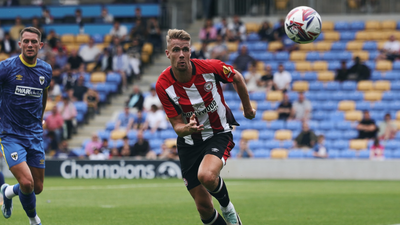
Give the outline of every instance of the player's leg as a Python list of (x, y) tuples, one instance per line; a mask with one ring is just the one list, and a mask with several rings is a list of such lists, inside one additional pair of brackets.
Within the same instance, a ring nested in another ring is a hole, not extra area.
[(226, 223), (224, 219), (223, 218), (214, 207), (211, 196), (202, 184), (197, 186), (189, 190), (190, 193), (194, 200), (202, 221), (204, 225), (226, 225)]
[(40, 194), (43, 190), (43, 186), (44, 180), (45, 169), (44, 168), (40, 168), (29, 166), (31, 173), (33, 177), (34, 183), (34, 191), (36, 195)]

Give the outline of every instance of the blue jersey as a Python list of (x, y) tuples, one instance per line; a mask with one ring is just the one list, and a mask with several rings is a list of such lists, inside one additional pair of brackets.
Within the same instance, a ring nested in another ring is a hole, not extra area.
[(18, 56), (12, 57), (4, 61), (0, 62), (0, 135), (9, 135), (18, 138), (33, 138), (42, 139), (43, 133), (42, 123), (41, 119), (43, 110), (42, 99), (43, 92), (49, 86), (52, 75), (52, 70), (49, 64), (39, 59), (38, 58), (36, 64), (29, 64), (23, 60), (22, 55)]

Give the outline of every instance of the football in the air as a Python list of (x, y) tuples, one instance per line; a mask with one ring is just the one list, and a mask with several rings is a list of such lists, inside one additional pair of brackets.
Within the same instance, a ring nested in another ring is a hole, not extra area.
[(305, 6), (299, 6), (290, 11), (286, 17), (284, 26), (287, 36), (292, 40), (297, 43), (302, 44), (313, 42), (317, 38), (321, 32), (321, 27), (322, 21), (320, 16), (317, 11), (309, 7)]

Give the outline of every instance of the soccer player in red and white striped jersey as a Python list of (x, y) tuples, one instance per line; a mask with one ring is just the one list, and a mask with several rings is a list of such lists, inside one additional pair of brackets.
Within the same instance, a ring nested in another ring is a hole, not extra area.
[[(233, 84), (242, 102), (245, 117), (252, 120), (255, 116), (255, 111), (251, 105), (245, 82), (242, 75), (231, 66), (217, 60), (204, 60), (190, 59), (190, 34), (183, 30), (172, 29), (168, 31), (166, 38), (167, 42), (166, 56), (170, 59), (172, 65), (162, 72), (156, 84), (156, 91), (174, 129), (178, 136), (177, 143), (182, 172), (186, 187), (194, 199), (203, 224), (221, 225), (242, 224), (229, 197), (225, 183), (219, 175), (234, 145), (231, 131), (232, 125), (238, 125), (224, 99), (220, 82)], [(219, 201), (224, 218), (220, 216), (213, 206), (211, 195)]]

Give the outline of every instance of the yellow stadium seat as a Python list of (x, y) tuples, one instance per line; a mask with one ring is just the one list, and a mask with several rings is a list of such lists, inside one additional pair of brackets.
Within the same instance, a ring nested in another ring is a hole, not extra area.
[(91, 63), (88, 63), (86, 67), (86, 71), (91, 72), (92, 72), (97, 63), (95, 62)]
[(395, 120), (394, 123), (396, 124), (397, 128), (397, 130), (400, 130), (400, 121), (399, 120)]
[(265, 64), (261, 61), (257, 61), (256, 65), (257, 71), (264, 71), (265, 69)]
[(336, 31), (331, 31), (327, 32), (324, 32), (324, 40), (329, 41), (339, 41), (340, 39), (340, 33)]
[(314, 49), (314, 43), (309, 43), (307, 44), (303, 44), (299, 45), (299, 50), (304, 51), (313, 51)]
[(386, 40), (382, 40), (377, 42), (378, 46), (379, 51), (380, 50), (383, 49), (384, 46), (386, 42)]
[(177, 145), (177, 138), (169, 138), (164, 140), (164, 144), (165, 144), (167, 148), (172, 148), (172, 147)]
[(364, 100), (369, 101), (381, 101), (382, 97), (382, 93), (378, 91), (369, 91), (364, 93)]
[(331, 49), (332, 43), (327, 41), (319, 41), (321, 42), (317, 42), (314, 46), (314, 49), (317, 51), (321, 51), (323, 52), (332, 50)]
[(75, 36), (72, 34), (65, 34), (61, 36), (61, 42), (64, 44), (73, 44), (75, 41)]
[(102, 51), (105, 50), (103, 49), (108, 47), (108, 44), (106, 43), (100, 43), (96, 44), (96, 47)]
[(226, 44), (229, 52), (237, 52), (238, 50), (238, 43), (234, 42), (227, 42)]
[(395, 30), (396, 28), (396, 23), (397, 25), (396, 21), (392, 20), (385, 20), (387, 21), (382, 21), (381, 26), (382, 30)]
[(147, 54), (143, 54), (142, 52), (141, 56), (141, 60), (143, 64), (146, 64), (150, 62), (150, 56)]
[(361, 61), (365, 61), (369, 59), (369, 52), (367, 51), (356, 51), (354, 52), (353, 53), (353, 57), (354, 59), (357, 55), (361, 60)]
[(276, 148), (278, 149), (272, 149), (270, 153), (271, 160), (272, 159), (286, 159), (288, 156), (288, 150), (284, 149)]
[(391, 89), (391, 83), (389, 81), (385, 80), (379, 80), (374, 83), (374, 90), (379, 91), (390, 91)]
[(201, 48), (202, 44), (199, 42), (196, 42), (192, 43), (192, 47), (191, 45), (192, 51), (194, 51), (192, 50), (199, 51)]
[(283, 48), (283, 46), (282, 42), (278, 41), (273, 41), (269, 43), (268, 50), (271, 51), (275, 51), (279, 50)]
[(247, 33), (256, 32), (256, 33), (258, 32), (260, 28), (260, 24), (251, 22), (247, 22), (246, 24), (245, 22), (246, 31)]
[(104, 36), (104, 43), (108, 43), (107, 44), (111, 42), (113, 37), (112, 35), (108, 34)]
[(283, 93), (280, 91), (269, 91), (267, 94), (267, 101), (282, 101), (283, 97)]
[(328, 69), (328, 63), (325, 61), (315, 61), (313, 64), (312, 69), (316, 71), (327, 71)]
[(153, 53), (153, 46), (152, 44), (147, 42), (147, 43), (144, 44), (142, 48), (142, 53), (149, 54), (147, 55), (152, 55)]
[(369, 91), (373, 90), (373, 82), (368, 80), (364, 80), (359, 82), (358, 81), (357, 88), (360, 91)]
[(78, 44), (69, 44), (65, 45), (65, 46), (68, 53), (69, 53), (73, 50), (74, 50), (78, 51), (80, 47), (80, 45)]
[(334, 72), (330, 71), (320, 71), (322, 72), (318, 72), (318, 80), (324, 82), (333, 81), (335, 77), (335, 76)]
[(396, 114), (396, 120), (400, 120), (400, 111), (397, 111)]
[[(251, 105), (253, 109), (257, 109), (257, 101), (250, 101)], [(244, 111), (243, 110), (243, 106), (244, 105), (240, 104), (240, 110)]]
[(290, 60), (293, 61), (305, 61), (306, 57), (306, 53), (304, 52), (298, 51), (295, 51), (291, 52), (290, 56)]
[(356, 31), (355, 40), (358, 40), (363, 41), (370, 40), (369, 32), (363, 31), (358, 31), (357, 33)]
[(292, 140), (292, 131), (290, 130), (277, 130), (275, 133), (274, 138), (278, 140)]
[(112, 138), (110, 139), (117, 140), (122, 139), (123, 137), (127, 135), (127, 134), (126, 130), (113, 130), (111, 133), (110, 137)]
[(259, 138), (259, 131), (254, 129), (245, 129), (247, 130), (243, 130), (241, 134), (241, 138), (247, 140), (258, 140)]
[(392, 70), (392, 62), (388, 60), (380, 60), (376, 62), (376, 66), (375, 70), (381, 71), (385, 71)]
[(321, 27), (323, 32), (329, 31), (333, 31), (334, 29), (334, 23), (331, 21), (323, 21)]
[(354, 121), (361, 121), (363, 117), (363, 115), (361, 111), (357, 110), (353, 111), (349, 111), (345, 112), (345, 120)]
[(381, 31), (379, 32), (371, 32), (370, 36), (370, 40), (376, 41), (385, 40), (387, 39), (386, 32)]
[(262, 115), (262, 119), (268, 121), (277, 120), (279, 116), (278, 112), (270, 110), (266, 110), (268, 111), (264, 111)]
[(353, 101), (347, 100), (343, 100), (339, 102), (338, 106), (338, 110), (343, 111), (354, 111), (356, 106), (355, 102)]
[(295, 91), (300, 92), (304, 92), (309, 90), (309, 83), (306, 81), (296, 81), (293, 83), (293, 87), (292, 90)]
[(5, 53), (0, 53), (0, 61), (1, 61), (5, 60), (9, 58), (9, 55)]
[(275, 0), (275, 6), (277, 10), (285, 10), (287, 9), (289, 0)]
[(307, 61), (303, 61), (305, 62), (296, 62), (296, 70), (301, 72), (310, 71), (312, 70), (311, 63)]
[(361, 150), (367, 149), (368, 145), (368, 140), (364, 139), (352, 139), (354, 140), (350, 140), (349, 147), (350, 149)]
[(361, 51), (363, 46), (363, 42), (361, 41), (349, 41), (346, 46), (346, 49), (350, 51)]
[(75, 38), (75, 42), (81, 44), (85, 44), (89, 42), (90, 38), (91, 37), (87, 34), (78, 34)]
[(365, 30), (379, 30), (381, 29), (381, 25), (380, 21), (375, 21), (369, 20), (371, 21), (366, 21), (365, 26)]
[(395, 36), (396, 40), (400, 40), (400, 32), (399, 31), (395, 31), (391, 34)]
[(47, 100), (45, 111), (48, 112), (46, 111), (51, 111), (52, 110), (55, 105), (56, 107), (56, 102), (55, 102), (51, 100)]
[(103, 72), (93, 72), (91, 75), (91, 82), (96, 83), (102, 83), (106, 81), (106, 74)]

